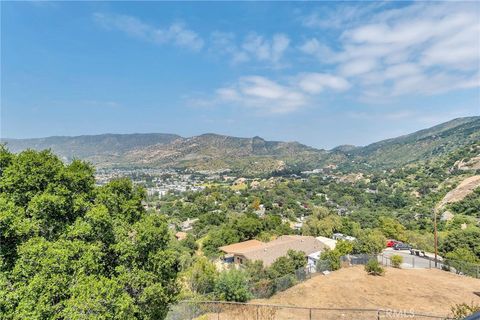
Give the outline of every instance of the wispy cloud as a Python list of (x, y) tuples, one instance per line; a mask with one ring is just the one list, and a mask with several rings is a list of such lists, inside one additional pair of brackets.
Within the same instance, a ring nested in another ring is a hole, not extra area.
[(327, 74), (317, 73), (301, 73), (294, 76), (283, 79), (283, 81), (275, 81), (266, 77), (260, 76), (248, 76), (242, 77), (232, 84), (220, 88), (216, 90), (212, 98), (190, 99), (189, 103), (199, 106), (204, 106), (232, 104), (236, 106), (254, 109), (262, 113), (273, 114), (284, 114), (293, 112), (308, 106), (321, 97), (322, 94), (328, 91), (343, 91), (349, 88), (350, 84), (343, 78)]
[(350, 4), (344, 3), (340, 6), (333, 7), (329, 6), (322, 6), (318, 9), (305, 15), (301, 16), (300, 20), (303, 26), (316, 29), (316, 28), (331, 29), (338, 29), (357, 24), (367, 18), (377, 10), (385, 6), (388, 3), (378, 1), (377, 2)]
[[(350, 80), (358, 90), (363, 92), (363, 96), (368, 98), (389, 97), (410, 94), (430, 95), (458, 89), (477, 87), (480, 83), (480, 7), (475, 3), (418, 3), (400, 8), (378, 11), (360, 9), (355, 7), (342, 16), (341, 12), (331, 16), (341, 20), (344, 16), (369, 15), (369, 22), (359, 22), (344, 31), (340, 38), (340, 50), (335, 50), (316, 38), (310, 38), (299, 47), (301, 51), (316, 58), (320, 63), (332, 65), (338, 74)], [(316, 20), (311, 16), (305, 18), (304, 23), (310, 27), (324, 27), (324, 21)], [(341, 7), (342, 12), (347, 9)]]
[(185, 24), (180, 22), (176, 22), (162, 28), (156, 27), (144, 22), (141, 20), (131, 16), (125, 15), (98, 13), (94, 13), (94, 17), (95, 21), (108, 30), (117, 30), (123, 32), (129, 36), (160, 45), (169, 43), (181, 47), (187, 48), (196, 51), (200, 50), (204, 45), (204, 40), (195, 32), (187, 28)]
[(237, 41), (235, 34), (217, 31), (212, 33), (211, 37), (212, 41), (212, 49), (216, 52), (224, 54), (230, 57), (232, 64), (236, 64), (251, 61), (257, 61), (267, 63), (272, 67), (280, 67), (282, 63), (282, 59), (285, 53), (289, 48), (291, 40), (287, 35), (280, 33), (276, 33), (270, 38), (253, 32), (248, 34), (242, 41)]

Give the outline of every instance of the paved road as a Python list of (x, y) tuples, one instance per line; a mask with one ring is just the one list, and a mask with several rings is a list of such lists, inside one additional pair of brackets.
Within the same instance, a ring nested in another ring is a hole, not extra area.
[[(403, 262), (401, 266), (403, 268), (430, 268), (430, 267), (434, 268), (434, 261), (427, 258), (411, 255), (409, 250), (393, 250), (392, 248), (388, 248), (383, 251), (383, 256), (389, 258), (393, 255), (399, 255), (403, 257)], [(383, 262), (385, 263), (385, 258)], [(390, 261), (387, 262), (390, 264)]]

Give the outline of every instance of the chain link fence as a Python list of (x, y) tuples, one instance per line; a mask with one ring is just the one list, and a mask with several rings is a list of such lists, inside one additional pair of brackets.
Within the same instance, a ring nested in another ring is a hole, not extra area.
[(480, 265), (478, 264), (455, 260), (448, 259), (444, 259), (439, 265), (438, 263), (438, 268), (447, 271), (454, 272), (457, 274), (464, 275), (480, 279)]
[[(416, 319), (420, 320), (435, 319), (453, 319), (446, 317), (417, 313), (413, 310), (355, 309), (309, 308), (267, 304), (242, 303), (221, 301), (182, 301), (172, 307), (167, 316), (167, 320), (182, 320), (186, 319), (205, 320), (238, 320), (291, 320), (313, 320), (317, 319), (328, 320), (346, 319), (365, 320), (402, 319)], [(315, 267), (309, 266), (298, 269), (292, 274), (274, 279), (267, 278), (251, 283), (249, 287), (253, 297), (261, 299), (270, 297), (276, 293), (283, 291), (318, 274), (327, 271), (332, 271), (331, 260), (318, 260)], [(445, 260), (437, 262), (437, 268), (455, 273), (479, 278), (480, 265), (460, 261)], [(364, 265), (371, 259), (377, 259), (383, 266), (391, 266), (390, 257), (382, 255), (356, 254), (340, 257), (340, 267), (346, 267), (358, 265)], [(414, 256), (406, 258), (412, 267), (435, 268), (434, 261)]]
[(433, 315), (418, 313), (412, 310), (405, 310), (338, 308), (310, 308), (268, 304), (243, 303), (215, 301), (182, 301), (173, 307), (167, 316), (166, 320), (256, 320), (335, 320), (339, 319), (354, 320), (412, 319), (417, 320), (442, 319), (446, 320), (451, 318)]
[[(410, 256), (403, 256), (403, 262), (401, 266), (403, 268), (411, 268), (430, 269), (434, 268), (455, 273), (461, 275), (468, 276), (480, 279), (480, 264), (463, 261), (448, 259), (437, 260), (437, 264), (435, 264), (434, 258), (420, 257), (412, 255)], [(392, 255), (387, 256), (385, 255), (379, 255), (378, 258), (382, 265), (387, 266), (392, 266), (391, 259)]]
[(307, 280), (311, 278), (315, 271), (308, 267), (298, 269), (292, 274), (287, 275), (274, 279), (270, 279), (266, 278), (256, 282), (250, 283), (250, 289), (253, 297), (258, 298), (267, 298), (271, 297), (275, 293), (283, 291), (299, 283)]

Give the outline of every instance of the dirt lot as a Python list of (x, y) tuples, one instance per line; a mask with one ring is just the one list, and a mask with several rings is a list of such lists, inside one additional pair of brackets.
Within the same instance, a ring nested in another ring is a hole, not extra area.
[(255, 300), (250, 302), (313, 307), (342, 308), (377, 308), (403, 310), (413, 310), (418, 313), (427, 313), (445, 316), (449, 314), (451, 305), (464, 302), (471, 303), (471, 302), (480, 303), (480, 298), (472, 292), (480, 290), (480, 280), (434, 269), (420, 269), (408, 270), (388, 268), (384, 276), (378, 277), (367, 275), (362, 266), (357, 266), (336, 271), (326, 276), (318, 275), (311, 279), (295, 286), (268, 299)]

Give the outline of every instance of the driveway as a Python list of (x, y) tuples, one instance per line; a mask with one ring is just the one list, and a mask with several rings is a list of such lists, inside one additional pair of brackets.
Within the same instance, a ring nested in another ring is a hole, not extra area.
[[(422, 257), (413, 255), (411, 255), (409, 250), (393, 250), (392, 248), (388, 248), (383, 251), (383, 257), (389, 258), (393, 255), (399, 255), (403, 257), (403, 262), (401, 266), (403, 268), (417, 268), (421, 269), (428, 268), (434, 268), (434, 261), (426, 257)], [(387, 263), (390, 265), (390, 260), (384, 258), (383, 261), (384, 264)]]

